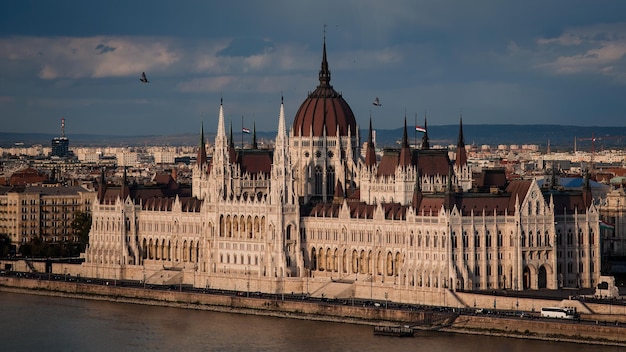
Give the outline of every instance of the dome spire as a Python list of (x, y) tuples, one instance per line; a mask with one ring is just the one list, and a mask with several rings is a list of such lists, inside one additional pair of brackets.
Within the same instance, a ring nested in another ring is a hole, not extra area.
[(325, 87), (330, 86), (330, 73), (328, 64), (327, 60), (326, 47), (326, 41), (325, 43), (326, 35), (325, 37), (326, 31), (326, 26), (328, 25), (324, 25), (323, 48), (323, 55), (322, 59), (321, 68), (319, 74), (320, 87)]

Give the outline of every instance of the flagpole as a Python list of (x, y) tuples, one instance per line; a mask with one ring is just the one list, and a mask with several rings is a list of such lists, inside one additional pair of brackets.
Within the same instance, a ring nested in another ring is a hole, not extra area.
[(243, 139), (244, 131), (243, 133), (244, 129), (244, 117), (242, 114), (242, 120), (241, 137), (241, 148), (243, 152), (244, 146)]

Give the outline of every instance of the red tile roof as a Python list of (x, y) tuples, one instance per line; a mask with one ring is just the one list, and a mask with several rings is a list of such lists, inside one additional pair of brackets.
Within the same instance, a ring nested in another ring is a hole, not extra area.
[(237, 152), (237, 162), (240, 168), (243, 173), (258, 174), (264, 174), (268, 175), (271, 173), (271, 169), (273, 160), (273, 155), (271, 151), (267, 150), (241, 150)]

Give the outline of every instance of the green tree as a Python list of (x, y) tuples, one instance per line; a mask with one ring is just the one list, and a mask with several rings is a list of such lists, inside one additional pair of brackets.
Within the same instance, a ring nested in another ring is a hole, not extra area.
[(79, 239), (78, 248), (78, 252), (80, 253), (84, 252), (89, 240), (89, 233), (91, 228), (92, 220), (92, 216), (90, 212), (77, 211), (74, 215), (74, 219), (71, 224), (71, 227)]
[(10, 254), (11, 246), (11, 241), (10, 237), (6, 234), (0, 234), (0, 257), (6, 257)]

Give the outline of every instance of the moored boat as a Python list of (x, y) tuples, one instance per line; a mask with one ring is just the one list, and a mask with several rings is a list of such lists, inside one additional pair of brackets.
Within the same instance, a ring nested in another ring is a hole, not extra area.
[(374, 334), (377, 335), (391, 336), (402, 337), (414, 337), (414, 331), (412, 327), (406, 326), (379, 326), (374, 326)]

